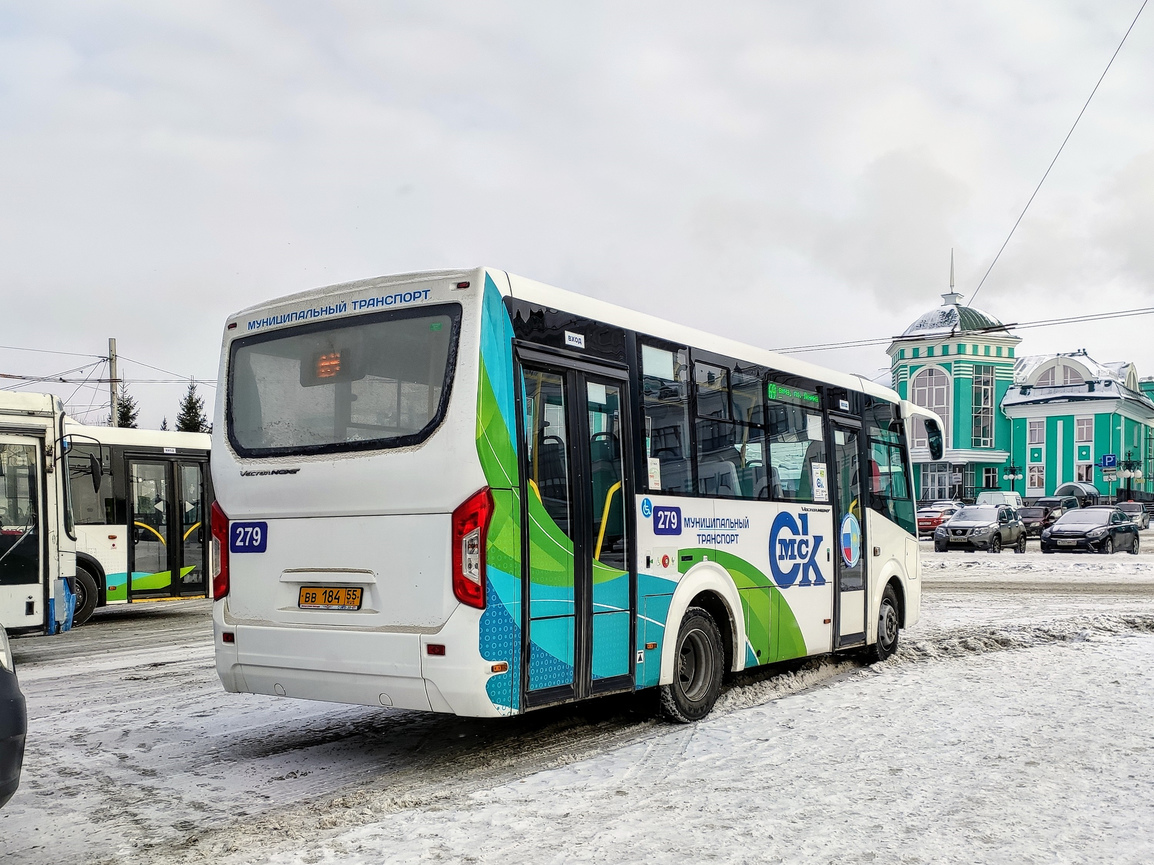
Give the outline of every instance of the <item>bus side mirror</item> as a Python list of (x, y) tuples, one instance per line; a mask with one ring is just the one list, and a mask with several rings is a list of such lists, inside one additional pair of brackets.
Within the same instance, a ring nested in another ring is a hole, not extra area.
[(102, 468), (99, 458), (94, 454), (90, 453), (89, 458), (92, 477), (92, 481), (95, 494), (99, 493), (102, 480)]
[(941, 460), (944, 451), (943, 442), (943, 435), (940, 426), (936, 420), (926, 419), (925, 424), (927, 435), (927, 440), (931, 458), (934, 462)]

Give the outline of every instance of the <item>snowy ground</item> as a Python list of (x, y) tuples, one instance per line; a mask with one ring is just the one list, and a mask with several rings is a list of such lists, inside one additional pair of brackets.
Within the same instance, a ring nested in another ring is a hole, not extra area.
[(71, 635), (13, 641), (32, 726), (21, 790), (0, 813), (0, 862), (449, 862), (714, 861), (733, 862), (1150, 861), (1154, 856), (1154, 695), (1146, 672), (1154, 663), (1154, 555), (1064, 556), (927, 553), (922, 623), (904, 634), (900, 655), (874, 667), (825, 660), (775, 675), (745, 675), (723, 696), (713, 717), (689, 728), (653, 722), (641, 701), (614, 700), (494, 722), (222, 693), (212, 668), (207, 601), (108, 610)]

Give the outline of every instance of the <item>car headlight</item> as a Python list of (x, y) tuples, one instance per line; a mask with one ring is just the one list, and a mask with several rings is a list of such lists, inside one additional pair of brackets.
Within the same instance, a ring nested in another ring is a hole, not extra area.
[(939, 526), (935, 531), (935, 537), (944, 537), (948, 535), (947, 529), (943, 526)]
[(1094, 539), (1099, 539), (1105, 536), (1108, 532), (1108, 528), (1104, 527), (1100, 527), (1092, 530), (1088, 533), (1088, 537)]
[(1048, 539), (1051, 535), (1051, 528), (1046, 528), (1041, 532), (1041, 537)]

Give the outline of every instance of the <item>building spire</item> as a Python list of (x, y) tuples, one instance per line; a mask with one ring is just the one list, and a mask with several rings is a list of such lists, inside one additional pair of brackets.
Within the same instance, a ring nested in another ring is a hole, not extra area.
[(949, 305), (958, 306), (962, 296), (955, 292), (954, 263), (954, 251), (951, 247), (950, 266), (949, 292), (942, 295), (944, 301), (944, 305)]

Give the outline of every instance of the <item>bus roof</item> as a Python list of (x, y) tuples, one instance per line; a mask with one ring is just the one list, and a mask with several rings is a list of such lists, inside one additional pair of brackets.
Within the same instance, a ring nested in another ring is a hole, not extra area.
[(859, 375), (841, 372), (672, 322), (652, 315), (555, 287), (493, 268), (482, 267), (466, 270), (442, 270), (390, 275), (321, 287), (267, 301), (247, 308), (229, 316), (228, 321), (233, 322), (257, 312), (278, 307), (313, 303), (348, 292), (424, 282), (472, 279), (481, 271), (491, 277), (501, 294), (563, 310), (609, 324), (621, 326), (676, 343), (695, 347), (861, 392), (895, 403), (900, 402), (900, 396), (894, 391)]
[(211, 446), (211, 435), (204, 433), (198, 433), (102, 426), (92, 426), (84, 425), (69, 419), (65, 423), (65, 434), (90, 437), (103, 444), (145, 447), (169, 447), (209, 451)]
[(6, 391), (0, 393), (0, 415), (35, 416), (52, 416), (63, 411), (63, 406), (57, 397), (51, 394)]

